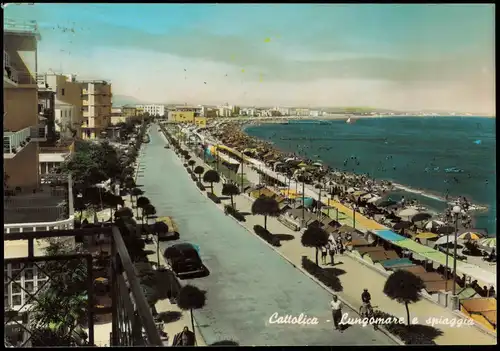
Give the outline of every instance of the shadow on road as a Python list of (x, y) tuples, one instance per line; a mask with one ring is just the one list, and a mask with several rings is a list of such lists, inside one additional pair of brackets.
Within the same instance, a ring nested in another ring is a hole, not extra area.
[(175, 322), (181, 319), (182, 315), (182, 313), (178, 311), (168, 311), (166, 312), (160, 312), (157, 317), (157, 319), (165, 323), (170, 323)]
[(295, 236), (294, 236), (290, 234), (274, 234), (274, 236), (278, 238), (281, 241), (289, 241), (295, 239)]

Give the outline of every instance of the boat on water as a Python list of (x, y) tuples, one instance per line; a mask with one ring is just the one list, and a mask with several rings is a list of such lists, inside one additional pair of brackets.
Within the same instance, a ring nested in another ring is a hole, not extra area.
[(350, 115), (346, 121), (347, 124), (351, 124), (354, 123), (354, 119), (353, 121)]

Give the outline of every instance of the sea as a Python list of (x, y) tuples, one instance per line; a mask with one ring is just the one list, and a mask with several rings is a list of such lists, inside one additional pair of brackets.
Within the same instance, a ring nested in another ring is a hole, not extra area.
[(334, 169), (358, 173), (367, 173), (373, 178), (390, 180), (398, 189), (388, 196), (397, 201), (403, 196), (407, 199), (416, 199), (433, 212), (441, 212), (448, 206), (448, 202), (459, 196), (464, 196), (472, 203), (487, 207), (487, 210), (474, 212), (474, 228), (485, 229), (489, 236), (496, 236), (496, 153), (495, 118), (469, 117), (457, 117), (414, 117), (360, 118), (349, 124), (344, 120), (328, 120), (292, 121), (288, 124), (271, 124), (251, 125), (244, 127), (247, 134), (272, 143), (282, 151), (293, 152), (313, 160), (320, 160)]

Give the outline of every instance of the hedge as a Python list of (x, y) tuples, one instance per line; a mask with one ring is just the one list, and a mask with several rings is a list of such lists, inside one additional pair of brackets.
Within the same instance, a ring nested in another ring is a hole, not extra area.
[(331, 289), (335, 291), (339, 291), (340, 282), (338, 278), (333, 274), (329, 272), (317, 265), (313, 261), (309, 260), (306, 256), (302, 256), (302, 266), (305, 270)]
[(228, 214), (232, 216), (237, 220), (241, 222), (245, 222), (246, 220), (244, 215), (243, 215), (233, 207), (230, 205), (225, 205), (224, 207)]
[[(431, 336), (424, 335), (420, 325), (414, 325), (409, 327), (405, 324), (395, 323), (389, 324), (381, 324), (388, 332), (402, 340), (406, 345), (436, 345)], [(375, 310), (373, 314), (373, 318), (381, 318), (386, 320), (390, 318), (397, 321), (398, 318), (388, 313), (377, 310)], [(429, 326), (425, 326), (423, 327), (433, 328)]]
[(253, 229), (256, 234), (267, 242), (276, 247), (277, 247), (281, 246), (279, 238), (278, 238), (271, 233), (266, 229), (263, 227), (259, 225), (254, 225)]
[(219, 204), (221, 203), (221, 200), (214, 194), (210, 192), (207, 192), (207, 197), (213, 201), (214, 203)]

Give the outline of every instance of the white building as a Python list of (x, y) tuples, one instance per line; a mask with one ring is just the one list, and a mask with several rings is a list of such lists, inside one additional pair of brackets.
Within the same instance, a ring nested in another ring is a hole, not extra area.
[(280, 112), (278, 113), (282, 116), (288, 116), (290, 114), (290, 110), (289, 108), (279, 107), (275, 107), (271, 110), (273, 111)]
[(320, 112), (316, 110), (311, 110), (309, 116), (314, 117), (318, 117), (320, 114)]
[(56, 102), (54, 111), (55, 117), (55, 129), (57, 132), (62, 133), (66, 131), (65, 126), (78, 124), (80, 116), (77, 106), (70, 104), (62, 102)]
[(136, 108), (139, 108), (146, 112), (151, 116), (158, 116), (162, 117), (166, 116), (167, 112), (167, 108), (163, 105), (149, 104), (151, 105), (136, 105)]

